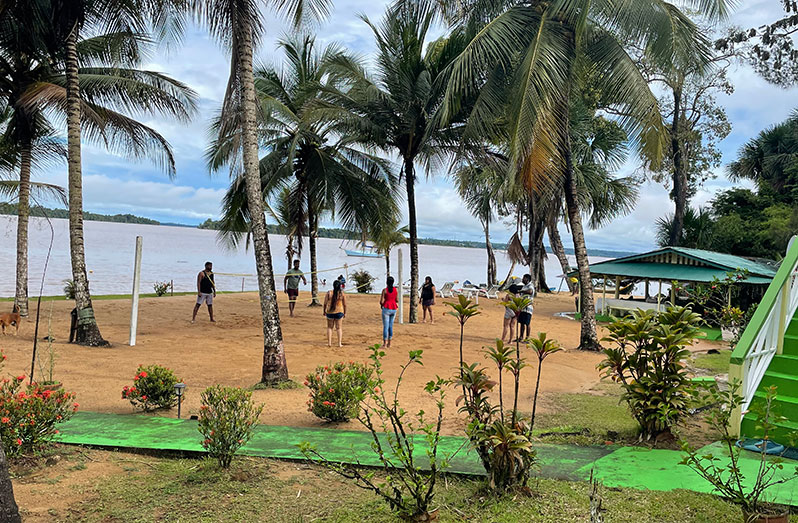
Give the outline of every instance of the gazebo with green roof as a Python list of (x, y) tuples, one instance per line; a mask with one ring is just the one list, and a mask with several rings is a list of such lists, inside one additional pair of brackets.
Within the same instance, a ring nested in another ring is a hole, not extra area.
[[(761, 286), (768, 285), (776, 274), (777, 263), (751, 259), (729, 254), (697, 249), (678, 247), (666, 247), (649, 252), (590, 264), (590, 270), (593, 277), (603, 278), (605, 282), (600, 310), (606, 314), (607, 310), (660, 309), (662, 294), (662, 282), (707, 283), (724, 279), (729, 272), (746, 271), (748, 275), (743, 284)], [(622, 281), (644, 281), (646, 286), (645, 301), (621, 300), (619, 295)], [(652, 280), (660, 283), (656, 303), (648, 302), (649, 292), (649, 285)], [(614, 299), (607, 299), (606, 294), (607, 280), (615, 281)], [(675, 300), (675, 291), (671, 289), (671, 302)]]

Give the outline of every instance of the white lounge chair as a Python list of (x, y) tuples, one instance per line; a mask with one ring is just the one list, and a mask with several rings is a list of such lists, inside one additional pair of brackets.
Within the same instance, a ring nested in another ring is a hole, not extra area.
[(499, 285), (492, 285), (488, 288), (483, 290), (483, 294), (484, 296), (491, 299), (495, 299), (499, 298)]
[(455, 293), (453, 290), (454, 286), (454, 282), (445, 282), (443, 286), (439, 290), (438, 288), (438, 293), (441, 298), (449, 298), (454, 297)]

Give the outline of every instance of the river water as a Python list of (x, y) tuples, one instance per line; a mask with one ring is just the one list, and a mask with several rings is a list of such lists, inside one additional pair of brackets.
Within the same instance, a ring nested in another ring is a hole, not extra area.
[[(130, 293), (131, 289), (136, 235), (143, 238), (141, 292), (151, 292), (155, 281), (174, 281), (175, 292), (196, 290), (196, 276), (206, 261), (213, 261), (218, 290), (257, 290), (253, 252), (243, 249), (231, 250), (219, 244), (216, 231), (182, 227), (86, 221), (84, 225), (86, 258), (91, 290), (94, 294)], [(484, 249), (419, 245), (419, 262), (421, 278), (429, 274), (439, 288), (446, 281), (470, 281), (477, 284), (486, 281), (486, 254)], [(385, 262), (383, 258), (348, 257), (343, 250), (341, 240), (319, 238), (318, 245), (319, 279), (327, 279), (327, 289), (338, 275), (364, 268), (376, 278), (375, 289), (379, 289), (385, 278)], [(71, 278), (67, 219), (52, 219), (53, 245), (44, 283), (44, 295), (62, 294), (63, 280)], [(46, 219), (31, 218), (29, 238), (29, 295), (37, 296), (51, 236), (51, 229)], [(16, 216), (0, 216), (0, 296), (13, 296), (15, 287)], [(282, 276), (286, 268), (285, 250), (286, 240), (282, 235), (270, 235), (270, 243), (278, 289), (282, 289)], [(561, 270), (555, 256), (549, 256), (545, 266), (549, 286), (559, 287)], [(497, 251), (498, 277), (504, 280), (511, 264), (503, 251)], [(405, 244), (401, 249), (404, 262), (403, 280), (409, 279), (409, 248)], [(391, 270), (396, 277), (398, 248), (391, 253)], [(306, 241), (300, 268), (309, 271)], [(515, 274), (521, 276), (524, 267), (517, 267)], [(591, 262), (606, 258), (591, 257)]]

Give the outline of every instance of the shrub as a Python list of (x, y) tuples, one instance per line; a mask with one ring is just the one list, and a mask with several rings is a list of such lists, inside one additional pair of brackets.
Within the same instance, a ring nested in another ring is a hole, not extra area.
[(154, 293), (155, 291), (156, 296), (160, 297), (166, 294), (170, 290), (172, 286), (172, 282), (160, 281), (156, 281), (153, 285)]
[(65, 297), (70, 300), (75, 299), (75, 285), (73, 279), (66, 279), (62, 281), (64, 285), (63, 290)]
[[(383, 498), (398, 515), (404, 519), (416, 521), (428, 521), (434, 518), (434, 511), (430, 511), (433, 500), (435, 486), (442, 472), (448, 465), (448, 455), (439, 456), (440, 429), (442, 424), (445, 394), (442, 387), (445, 382), (441, 377), (427, 383), (425, 389), (436, 402), (436, 416), (430, 421), (422, 409), (412, 418), (400, 405), (398, 399), (399, 390), (404, 374), (412, 364), (421, 364), (421, 350), (409, 352), (409, 361), (401, 367), (397, 383), (392, 393), (385, 393), (381, 358), (385, 355), (378, 344), (370, 347), (372, 379), (366, 389), (357, 393), (358, 399), (362, 401), (362, 409), (357, 419), (372, 434), (372, 448), (379, 459), (384, 473), (384, 479), (378, 479), (373, 471), (367, 471), (353, 465), (329, 461), (312, 445), (305, 441), (299, 447), (307, 458), (317, 461), (343, 477), (354, 480), (356, 486), (373, 492)], [(415, 448), (418, 441), (424, 442), (424, 452), (416, 452)]]
[[(24, 385), (25, 375), (0, 381), (0, 441), (6, 454), (11, 456), (35, 450), (40, 447), (59, 431), (54, 427), (59, 423), (68, 419), (77, 411), (78, 404), (74, 402), (74, 393), (68, 393), (61, 389), (53, 390), (44, 390), (35, 383), (31, 385)], [(0, 354), (0, 365), (5, 358), (4, 354)]]
[(308, 410), (318, 417), (330, 421), (344, 421), (357, 416), (359, 408), (358, 393), (367, 387), (372, 372), (366, 365), (350, 361), (349, 363), (337, 362), (329, 366), (318, 366), (315, 372), (307, 375), (305, 384), (310, 390), (308, 405)]
[(690, 353), (685, 347), (692, 345), (699, 333), (700, 316), (689, 309), (680, 307), (670, 307), (665, 312), (647, 311), (634, 311), (630, 316), (615, 320), (607, 326), (611, 334), (603, 340), (615, 343), (616, 348), (608, 348), (603, 351), (606, 357), (597, 367), (603, 371), (603, 377), (621, 384), (625, 391), (623, 397), (641, 428), (641, 439), (649, 439), (668, 432), (688, 413), (689, 403), (695, 391), (687, 372), (686, 361)]
[(368, 293), (372, 291), (372, 283), (374, 279), (366, 270), (361, 270), (354, 272), (351, 276), (355, 283), (356, 287), (358, 293)]
[(202, 405), (200, 409), (198, 429), (203, 437), (202, 445), (209, 453), (213, 457), (217, 459), (221, 467), (228, 468), (236, 451), (250, 439), (253, 429), (264, 406), (255, 404), (252, 400), (252, 392), (244, 389), (215, 385), (206, 389), (201, 396)]
[(176, 405), (178, 399), (175, 390), (175, 384), (181, 381), (175, 375), (172, 370), (158, 365), (145, 366), (141, 365), (137, 369), (136, 374), (133, 379), (134, 383), (131, 387), (125, 386), (122, 390), (122, 399), (128, 399), (132, 405), (145, 411), (170, 408)]

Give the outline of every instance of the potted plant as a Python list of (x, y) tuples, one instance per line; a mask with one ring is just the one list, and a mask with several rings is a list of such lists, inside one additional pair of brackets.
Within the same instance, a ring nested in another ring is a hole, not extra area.
[(681, 443), (684, 454), (681, 464), (689, 467), (710, 483), (721, 496), (741, 508), (744, 523), (789, 523), (789, 508), (768, 502), (765, 493), (769, 488), (794, 480), (798, 475), (798, 467), (791, 473), (776, 474), (784, 469), (784, 461), (781, 455), (768, 456), (768, 451), (771, 447), (770, 434), (778, 422), (786, 418), (774, 414), (772, 407), (776, 394), (776, 386), (768, 387), (764, 400), (750, 407), (757, 417), (757, 425), (762, 431), (762, 440), (757, 443), (759, 464), (753, 481), (747, 481), (741, 466), (740, 455), (743, 449), (737, 445), (738, 438), (730, 434), (731, 413), (740, 405), (743, 399), (738, 393), (740, 385), (736, 379), (727, 391), (720, 391), (715, 384), (707, 387), (707, 399), (715, 406), (706, 417), (707, 423), (721, 434), (721, 440), (726, 452), (721, 456), (701, 452), (683, 439)]

